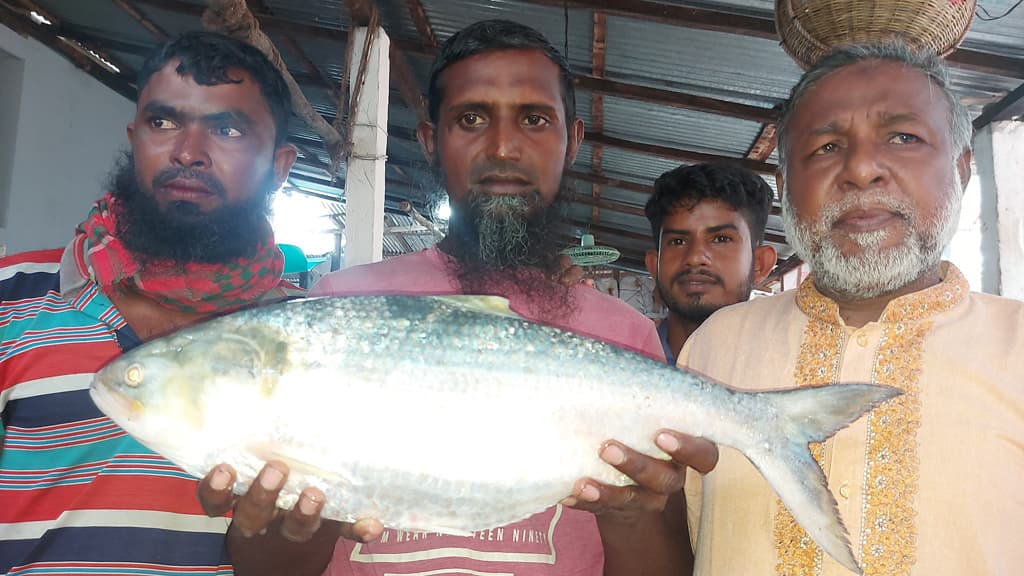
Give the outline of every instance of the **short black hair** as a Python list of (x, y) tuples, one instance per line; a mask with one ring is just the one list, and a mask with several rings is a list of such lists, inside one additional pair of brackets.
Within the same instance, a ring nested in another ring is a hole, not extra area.
[(268, 106), (275, 123), (275, 144), (280, 145), (287, 137), (289, 119), (292, 111), (290, 94), (286, 83), (281, 73), (262, 52), (250, 44), (222, 34), (204, 31), (189, 31), (155, 49), (144, 62), (138, 73), (137, 86), (140, 95), (152, 76), (174, 60), (180, 61), (175, 70), (180, 76), (192, 78), (198, 85), (209, 86), (240, 82), (227, 74), (230, 69), (237, 69), (246, 71), (259, 86), (262, 95)]
[(653, 193), (645, 207), (645, 215), (650, 221), (656, 249), (664, 221), (670, 212), (680, 208), (690, 210), (705, 200), (720, 200), (742, 215), (750, 229), (752, 248), (762, 243), (774, 195), (773, 190), (763, 178), (754, 172), (732, 163), (723, 162), (684, 165), (664, 173), (655, 180)]
[(431, 70), (428, 93), (428, 112), (430, 121), (437, 124), (440, 106), (444, 96), (439, 85), (439, 77), (444, 70), (457, 62), (478, 54), (508, 50), (540, 50), (561, 70), (562, 98), (565, 111), (567, 131), (576, 118), (575, 93), (571, 70), (565, 56), (542, 34), (533, 28), (508, 20), (494, 19), (474, 23), (457, 32), (447, 39), (440, 48)]

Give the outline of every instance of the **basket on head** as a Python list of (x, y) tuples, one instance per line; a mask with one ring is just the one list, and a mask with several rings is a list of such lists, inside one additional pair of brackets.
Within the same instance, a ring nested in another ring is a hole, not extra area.
[(802, 68), (807, 69), (834, 47), (842, 44), (881, 41), (898, 35), (909, 44), (919, 47), (926, 47), (940, 55), (946, 55), (958, 46), (966, 33), (975, 11), (976, 0), (776, 0), (775, 16), (777, 29), (785, 50)]

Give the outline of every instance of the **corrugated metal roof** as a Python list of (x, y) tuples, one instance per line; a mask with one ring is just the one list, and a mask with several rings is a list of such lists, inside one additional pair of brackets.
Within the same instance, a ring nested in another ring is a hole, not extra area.
[[(541, 31), (558, 49), (564, 49), (566, 36), (564, 12), (561, 7), (543, 6), (510, 0), (421, 0), (425, 10), (439, 41), (446, 39), (455, 32), (475, 22), (488, 19), (501, 18), (523, 23)], [(573, 69), (590, 70), (592, 66), (591, 50), (593, 33), (593, 17), (589, 11), (571, 9), (568, 24), (568, 60)]]
[(711, 31), (684, 28), (658, 23), (620, 17), (608, 17), (607, 77), (616, 79), (749, 104), (770, 107), (786, 98), (791, 87), (799, 77), (801, 71), (775, 41)]
[(663, 158), (641, 154), (630, 151), (609, 147), (605, 147), (602, 165), (603, 172), (611, 176), (622, 177), (650, 185), (661, 174), (679, 166), (680, 162)]
[(639, 142), (657, 144), (693, 151), (719, 154), (735, 157), (743, 157), (760, 132), (760, 124), (750, 121), (724, 117), (707, 113), (666, 107), (623, 98), (606, 97), (604, 107), (605, 134)]
[[(619, 15), (607, 15), (605, 78), (642, 86), (768, 108), (785, 99), (801, 72), (775, 40), (690, 28)], [(604, 95), (603, 134), (636, 143), (646, 143), (728, 157), (743, 157), (761, 130), (757, 123), (709, 113), (679, 109), (618, 96)], [(570, 8), (567, 16), (562, 6), (537, 0), (420, 0), (439, 42), (470, 23), (487, 18), (508, 18), (536, 28), (561, 49), (568, 43), (568, 58), (574, 72), (591, 75), (594, 15), (590, 9)], [(337, 85), (346, 68), (344, 44), (316, 33), (304, 34), (267, 25), (262, 28), (274, 41), (290, 69), (304, 79), (302, 89), (317, 112), (333, 118), (337, 105), (326, 83)], [(61, 20), (107, 42), (106, 52), (137, 69), (144, 49), (157, 43), (152, 34), (109, 0), (35, 0)], [(420, 202), (435, 184), (413, 135), (418, 118), (391, 86), (389, 116), (389, 157), (397, 166), (388, 167), (387, 191), (390, 211), (403, 199)], [(260, 8), (279, 21), (334, 30), (350, 29), (350, 16), (343, 0), (261, 0)], [(1024, 7), (995, 23), (975, 19), (963, 46), (981, 52), (1024, 59)], [(657, 176), (682, 162), (605, 145), (599, 172), (610, 177), (650, 185)], [(998, 76), (961, 67), (952, 69), (955, 89), (976, 115), (984, 105), (1001, 98), (1024, 80), (1024, 69), (1014, 77)], [(171, 35), (201, 27), (196, 13), (207, 3), (203, 0), (181, 0), (155, 7), (151, 0), (134, 0), (133, 5)], [(423, 44), (406, 0), (377, 0), (383, 24), (397, 44)], [(771, 19), (775, 0), (660, 0), (665, 4), (704, 8)], [(599, 210), (601, 225), (646, 233), (644, 217), (610, 210)], [(320, 163), (329, 161), (316, 143), (320, 138), (299, 120), (292, 121), (290, 133)], [(643, 193), (601, 185), (602, 200), (638, 207), (647, 200)], [(430, 55), (407, 53), (403, 55), (424, 94), (432, 59)], [(297, 167), (296, 174), (333, 193), (343, 195), (341, 188), (327, 183), (322, 169)], [(581, 89), (577, 94), (577, 114), (592, 128), (593, 93)], [(573, 168), (584, 173), (594, 171), (594, 144), (584, 143)], [(1016, 0), (979, 0), (979, 6), (994, 14), (1005, 12)], [(590, 205), (575, 205), (570, 211), (586, 223), (594, 211)], [(592, 184), (575, 183), (577, 194), (592, 194)], [(615, 238), (623, 246), (643, 244), (629, 238)], [(290, 48), (294, 41), (309, 60)], [(777, 162), (776, 152), (768, 160)], [(412, 236), (404, 241), (412, 247)]]
[(270, 13), (285, 20), (339, 30), (348, 30), (351, 26), (351, 15), (342, 0), (261, 0)]
[(992, 21), (984, 20), (986, 11), (991, 17), (997, 17), (1005, 13), (1012, 8), (1017, 0), (980, 0), (976, 3), (979, 7), (962, 46), (987, 52), (1020, 58), (1024, 58), (1024, 6), (1019, 6), (1005, 17)]

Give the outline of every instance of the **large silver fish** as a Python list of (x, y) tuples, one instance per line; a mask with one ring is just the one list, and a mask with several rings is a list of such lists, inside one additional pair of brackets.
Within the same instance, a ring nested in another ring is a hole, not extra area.
[(238, 491), (244, 491), (267, 459), (281, 459), (292, 469), (278, 505), (291, 508), (304, 485), (318, 486), (327, 496), (324, 516), (342, 520), (374, 517), (393, 528), (461, 534), (508, 524), (545, 509), (569, 494), (575, 481), (584, 476), (621, 485), (630, 480), (596, 457), (601, 443), (612, 438), (651, 455), (665, 456), (652, 442), (657, 429), (670, 428), (739, 449), (756, 465), (795, 517), (823, 549), (852, 571), (859, 572), (833, 497), (808, 449), (897, 392), (892, 388), (855, 384), (747, 394), (598, 341), (526, 321), (510, 312), (506, 300), (493, 297), (386, 297), (311, 298), (239, 312), (154, 340), (114, 360), (96, 375), (91, 394), (98, 407), (138, 440), (198, 477), (224, 461), (238, 470)]

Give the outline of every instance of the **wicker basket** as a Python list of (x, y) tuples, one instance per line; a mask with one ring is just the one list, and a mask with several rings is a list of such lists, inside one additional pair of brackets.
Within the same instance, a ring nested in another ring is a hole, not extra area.
[(841, 44), (882, 40), (898, 35), (912, 45), (927, 47), (943, 56), (955, 49), (965, 35), (975, 11), (976, 0), (776, 0), (776, 25), (785, 50), (806, 70), (833, 47)]

